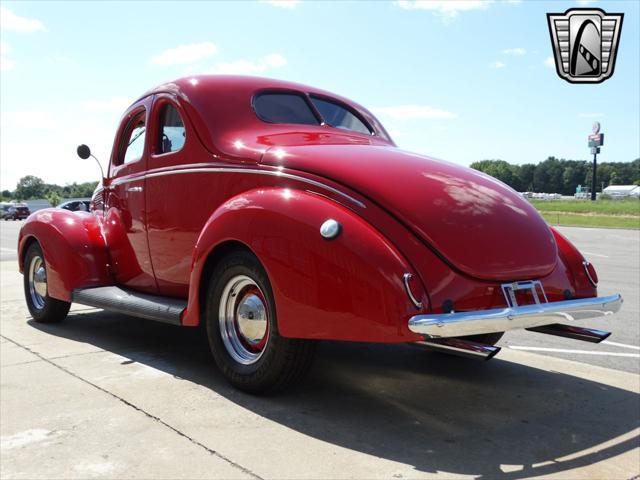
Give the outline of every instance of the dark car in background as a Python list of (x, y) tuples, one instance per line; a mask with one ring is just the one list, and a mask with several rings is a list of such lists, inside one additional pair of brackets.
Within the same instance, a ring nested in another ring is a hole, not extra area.
[(60, 208), (71, 211), (84, 211), (88, 212), (90, 209), (90, 199), (79, 199), (77, 200), (72, 200), (64, 202), (58, 205), (58, 208)]
[(11, 204), (3, 204), (1, 207), (1, 211), (0, 215), (5, 221), (10, 220), (22, 220), (27, 218), (31, 213), (27, 205), (22, 203), (15, 203)]

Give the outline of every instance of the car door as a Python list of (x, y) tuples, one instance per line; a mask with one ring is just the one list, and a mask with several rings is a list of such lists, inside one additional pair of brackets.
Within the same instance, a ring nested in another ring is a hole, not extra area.
[(147, 169), (148, 139), (147, 131), (152, 97), (148, 97), (135, 104), (125, 113), (113, 147), (106, 189), (105, 235), (112, 262), (111, 269), (118, 283), (140, 291), (156, 293), (157, 287), (149, 253), (146, 224), (145, 175)]
[[(150, 151), (148, 159), (149, 172), (146, 190), (148, 216), (147, 217), (149, 247), (159, 292), (164, 295), (178, 297), (187, 297), (193, 250), (202, 225), (206, 219), (205, 212), (209, 211), (206, 205), (199, 201), (199, 184), (194, 181), (197, 175), (180, 173), (191, 164), (198, 162), (199, 155), (196, 147), (195, 136), (186, 114), (172, 94), (159, 94), (155, 96), (152, 110), (153, 128), (150, 132)], [(209, 188), (216, 188), (210, 183)]]

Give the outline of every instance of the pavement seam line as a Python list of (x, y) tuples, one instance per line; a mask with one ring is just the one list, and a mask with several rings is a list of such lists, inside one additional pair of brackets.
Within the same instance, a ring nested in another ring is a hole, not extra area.
[[(96, 350), (98, 351), (85, 352), (72, 354), (49, 357), (50, 360), (64, 359), (69, 358), (94, 354), (103, 353), (107, 352), (104, 350)], [(27, 361), (6, 365), (2, 365), (2, 368), (6, 368), (42, 362), (42, 361), (39, 357), (37, 360), (33, 360)], [(22, 345), (21, 344), (20, 348), (30, 348)], [(1, 338), (6, 338), (5, 336)]]
[(212, 455), (226, 462), (237, 469), (257, 480), (265, 480), (247, 468), (237, 463), (218, 452), (212, 449), (190, 436), (167, 423), (160, 418), (152, 414), (110, 391), (78, 375), (66, 368), (46, 358), (37, 352), (23, 345), (4, 335), (0, 335), (0, 337), (29, 352), (49, 364), (80, 381), (89, 385), (121, 402), (127, 406), (141, 413), (152, 420), (164, 426), (193, 444), (203, 449)]

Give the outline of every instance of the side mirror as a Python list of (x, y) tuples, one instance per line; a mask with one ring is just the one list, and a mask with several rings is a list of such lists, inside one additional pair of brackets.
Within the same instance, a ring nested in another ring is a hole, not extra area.
[(91, 156), (91, 152), (89, 147), (84, 144), (82, 144), (77, 147), (77, 154), (82, 160), (87, 159)]
[(104, 182), (105, 180), (104, 173), (101, 165), (99, 161), (96, 157), (92, 155), (90, 149), (87, 145), (83, 144), (82, 144), (77, 147), (77, 154), (80, 158), (84, 160), (90, 158), (88, 157), (93, 157), (98, 165), (100, 169), (103, 181)]

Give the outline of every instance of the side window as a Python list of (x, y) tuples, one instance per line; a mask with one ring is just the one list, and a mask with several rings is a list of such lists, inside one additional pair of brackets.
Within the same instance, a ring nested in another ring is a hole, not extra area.
[(124, 164), (139, 160), (142, 156), (144, 151), (146, 126), (145, 123), (145, 112), (143, 111), (134, 117), (129, 123), (123, 137), (123, 142), (121, 146), (121, 152), (119, 162), (119, 164)]
[(160, 154), (178, 151), (183, 147), (186, 139), (186, 133), (184, 124), (176, 108), (171, 104), (167, 103), (161, 107), (160, 113), (158, 151)]
[(372, 131), (366, 124), (350, 111), (339, 104), (319, 97), (311, 96), (311, 100), (320, 113), (326, 123), (333, 127), (357, 132), (365, 134), (372, 134)]
[(300, 94), (278, 93), (263, 93), (254, 98), (254, 108), (256, 113), (261, 120), (271, 123), (285, 123), (311, 125), (319, 125), (319, 122), (304, 97)]

